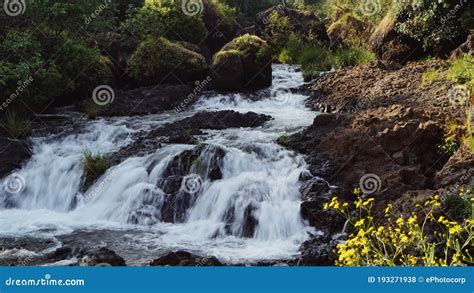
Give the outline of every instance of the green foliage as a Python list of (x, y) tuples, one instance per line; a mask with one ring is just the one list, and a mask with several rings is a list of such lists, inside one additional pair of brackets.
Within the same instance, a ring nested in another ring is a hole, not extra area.
[[(123, 26), (134, 35), (140, 37), (143, 41), (149, 37), (164, 37), (171, 40), (183, 40), (191, 43), (198, 44), (203, 41), (207, 33), (206, 29), (200, 15), (192, 16), (188, 16), (184, 14), (181, 6), (180, 1), (173, 2), (169, 1), (149, 0), (141, 7), (131, 9), (129, 17)], [(224, 11), (221, 13), (228, 13), (228, 11)]]
[(265, 28), (266, 39), (268, 40), (271, 45), (274, 54), (279, 53), (288, 41), (288, 38), (293, 28), (287, 16), (281, 15), (277, 11), (273, 11), (268, 18), (268, 22)]
[(326, 47), (307, 43), (297, 36), (293, 34), (289, 36), (289, 41), (279, 54), (278, 59), (281, 63), (301, 64), (306, 79), (310, 79), (321, 72), (328, 71), (334, 68), (359, 65), (368, 63), (375, 58), (373, 54), (362, 48), (342, 48), (332, 51)]
[(422, 84), (425, 85), (429, 85), (435, 82), (444, 79), (440, 75), (435, 68), (429, 68), (429, 69), (425, 71), (422, 75)]
[(289, 143), (289, 138), (288, 134), (285, 133), (280, 136), (279, 136), (277, 140), (277, 144), (278, 144), (284, 147), (288, 147)]
[(443, 203), (444, 210), (444, 214), (450, 219), (455, 220), (460, 220), (469, 219), (472, 214), (472, 204), (469, 199), (467, 194), (460, 193), (462, 194), (454, 194), (447, 196)]
[(441, 0), (437, 1), (427, 0), (419, 0), (417, 1), (395, 1), (393, 5), (393, 9), (396, 21), (396, 27), (398, 32), (411, 37), (422, 43), (425, 49), (430, 48), (434, 46), (450, 40), (464, 33), (461, 21), (459, 16), (469, 9), (470, 3), (461, 3), (457, 0)]
[(206, 70), (207, 66), (205, 59), (200, 55), (162, 37), (157, 38), (151, 38), (141, 43), (131, 57), (129, 63), (132, 76), (137, 80), (148, 80), (156, 82), (160, 82), (165, 77), (172, 71), (180, 72), (187, 75), (198, 75)]
[(392, 0), (364, 1), (342, 0), (326, 0), (319, 4), (318, 3), (317, 7), (322, 7), (326, 11), (326, 15), (334, 21), (336, 21), (340, 19), (342, 15), (349, 13), (351, 15), (362, 20), (370, 26), (373, 27), (377, 26), (389, 10), (392, 4)]
[(474, 57), (470, 55), (466, 54), (464, 56), (455, 60), (450, 68), (448, 76), (450, 80), (458, 84), (464, 84), (469, 85), (474, 88)]
[(15, 112), (7, 112), (5, 116), (1, 122), (0, 121), (1, 126), (5, 128), (10, 135), (17, 139), (22, 138), (26, 136), (30, 133), (31, 129), (31, 121)]
[(442, 144), (438, 145), (438, 152), (440, 155), (444, 155), (450, 157), (459, 149), (459, 145), (458, 142), (456, 142), (454, 138), (450, 137), (447, 137)]
[(90, 188), (95, 181), (101, 176), (105, 173), (108, 168), (108, 163), (107, 158), (103, 155), (99, 154), (95, 155), (91, 153), (88, 149), (83, 152), (83, 159), (82, 161), (84, 170), (85, 182), (85, 187), (86, 189)]
[(220, 19), (220, 23), (228, 27), (232, 27), (236, 26), (237, 10), (235, 7), (232, 7), (219, 0), (211, 0), (210, 4), (212, 4)]

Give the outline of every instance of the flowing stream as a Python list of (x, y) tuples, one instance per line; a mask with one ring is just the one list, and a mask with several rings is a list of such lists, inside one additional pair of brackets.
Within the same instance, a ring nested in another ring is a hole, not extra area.
[[(303, 78), (296, 68), (274, 64), (274, 79), (272, 88), (254, 94), (204, 94), (190, 110), (178, 113), (173, 112), (150, 116), (110, 118), (91, 121), (77, 117), (78, 130), (73, 133), (33, 138), (33, 157), (16, 173), (21, 187), (14, 195), (5, 191), (6, 179), (1, 180), (0, 209), (0, 237), (31, 237), (65, 239), (84, 246), (108, 246), (132, 265), (141, 265), (157, 257), (164, 251), (182, 249), (216, 257), (227, 263), (248, 263), (292, 258), (298, 254), (298, 248), (312, 230), (300, 216), (300, 174), (306, 171), (306, 163), (302, 157), (279, 146), (275, 141), (282, 133), (292, 133), (310, 125), (316, 114), (304, 106), (305, 96), (291, 93), (290, 88), (295, 88), (303, 84)], [(223, 179), (209, 180), (207, 170), (186, 188), (196, 188), (181, 220), (170, 223), (162, 221), (163, 208), (167, 195), (156, 184), (163, 178), (166, 167), (176, 156), (200, 146), (170, 144), (141, 157), (130, 157), (107, 171), (87, 192), (83, 192), (83, 151), (87, 149), (94, 153), (111, 154), (130, 144), (139, 136), (167, 123), (185, 118), (204, 110), (233, 110), (244, 113), (251, 111), (269, 115), (275, 118), (260, 127), (206, 131), (200, 138), (206, 147), (199, 158), (205, 166), (213, 157), (213, 146), (224, 150), (225, 154), (219, 162)], [(243, 236), (249, 214), (255, 219), (255, 227), (250, 237)], [(228, 222), (229, 214), (233, 220)]]

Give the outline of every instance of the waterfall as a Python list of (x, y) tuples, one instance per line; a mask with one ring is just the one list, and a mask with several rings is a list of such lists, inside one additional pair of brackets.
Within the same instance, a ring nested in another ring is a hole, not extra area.
[[(241, 112), (252, 111), (270, 115), (275, 118), (259, 128), (214, 130), (201, 137), (202, 145), (166, 145), (141, 157), (129, 157), (119, 164), (108, 169), (88, 190), (84, 192), (82, 159), (84, 150), (110, 155), (133, 142), (136, 137), (170, 120), (169, 114), (130, 118), (105, 119), (85, 123), (84, 129), (77, 133), (59, 137), (35, 138), (32, 158), (15, 174), (25, 182), (23, 188), (12, 195), (3, 188), (0, 195), (0, 234), (34, 235), (60, 235), (83, 229), (105, 229), (142, 231), (137, 241), (154, 245), (158, 248), (178, 248), (200, 250), (229, 261), (282, 258), (296, 254), (298, 246), (305, 240), (310, 229), (300, 216), (300, 174), (306, 171), (306, 163), (302, 157), (277, 145), (275, 141), (283, 133), (296, 131), (311, 124), (314, 114), (304, 106), (305, 96), (292, 94), (290, 89), (303, 83), (300, 73), (288, 66), (276, 65), (274, 69), (274, 84), (271, 89), (257, 93), (259, 99), (250, 99), (244, 94), (207, 95), (199, 100), (192, 111), (232, 109)], [(3, 178), (0, 184), (6, 186), (8, 178)]]

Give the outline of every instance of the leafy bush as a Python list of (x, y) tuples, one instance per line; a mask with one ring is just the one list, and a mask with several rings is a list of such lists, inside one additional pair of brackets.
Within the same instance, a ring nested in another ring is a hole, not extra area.
[(407, 217), (401, 216), (393, 211), (390, 203), (385, 210), (385, 217), (375, 220), (373, 214), (374, 198), (365, 199), (359, 198), (354, 204), (356, 209), (351, 211), (351, 205), (347, 203), (340, 203), (336, 197), (324, 205), (326, 209), (332, 209), (338, 212), (348, 220), (352, 230), (347, 241), (337, 245), (336, 253), (338, 257), (335, 265), (344, 266), (445, 266), (468, 265), (474, 264), (473, 250), (474, 228), (474, 220), (469, 219), (462, 222), (451, 221), (442, 216), (437, 216), (441, 208), (440, 196), (436, 195), (421, 205), (417, 205), (418, 211)]
[(450, 157), (459, 149), (459, 144), (451, 137), (447, 137), (442, 144), (438, 145), (438, 152), (440, 155), (444, 155)]
[(268, 18), (268, 22), (265, 28), (266, 39), (268, 40), (271, 45), (273, 53), (275, 54), (281, 51), (281, 50), (285, 45), (288, 41), (288, 38), (293, 28), (287, 16), (282, 15), (276, 11), (273, 11)]
[(83, 162), (82, 160), (84, 170), (85, 182), (84, 184), (86, 189), (90, 188), (95, 181), (101, 176), (105, 173), (108, 168), (108, 162), (105, 156), (100, 154), (94, 155), (90, 151), (86, 150), (83, 154)]
[(288, 43), (286, 45), (281, 51), (278, 57), (278, 60), (283, 63), (296, 64), (301, 64), (306, 79), (310, 79), (316, 74), (336, 68), (365, 64), (376, 58), (373, 54), (362, 48), (349, 48), (345, 47), (332, 51), (328, 48), (323, 46), (310, 44), (304, 41), (295, 34), (290, 35)]
[(192, 16), (188, 16), (184, 14), (181, 6), (180, 1), (173, 2), (167, 1), (152, 0), (147, 2), (141, 7), (130, 9), (130, 14), (127, 20), (123, 25), (129, 31), (134, 35), (140, 37), (143, 41), (149, 37), (164, 37), (171, 40), (183, 40), (190, 43), (199, 44), (206, 36), (207, 32), (200, 15)]
[(393, 7), (396, 20), (396, 25), (397, 31), (405, 35), (409, 36), (423, 44), (424, 48), (427, 49), (462, 35), (464, 32), (459, 15), (469, 10), (470, 3), (466, 3), (460, 4), (459, 0), (441, 0), (437, 1), (427, 0), (421, 0), (417, 1), (394, 1)]
[(443, 204), (444, 208), (444, 212), (449, 219), (457, 220), (461, 220), (468, 219), (472, 216), (472, 204), (469, 199), (467, 194), (462, 193), (460, 194), (454, 194), (450, 195), (445, 199)]
[(220, 19), (220, 23), (228, 27), (232, 27), (236, 26), (237, 11), (236, 8), (234, 8), (224, 3), (219, 0), (211, 0), (210, 4), (212, 4)]
[(448, 78), (458, 84), (464, 84), (469, 85), (474, 88), (474, 57), (465, 53), (464, 57), (456, 59), (450, 68)]

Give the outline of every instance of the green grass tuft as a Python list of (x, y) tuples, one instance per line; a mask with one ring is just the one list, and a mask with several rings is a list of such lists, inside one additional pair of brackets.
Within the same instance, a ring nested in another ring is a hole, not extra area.
[(97, 179), (105, 173), (108, 168), (108, 163), (107, 159), (104, 155), (100, 154), (95, 155), (88, 150), (83, 151), (83, 162), (82, 160), (84, 170), (85, 178), (85, 182), (84, 184), (86, 189), (90, 188)]

